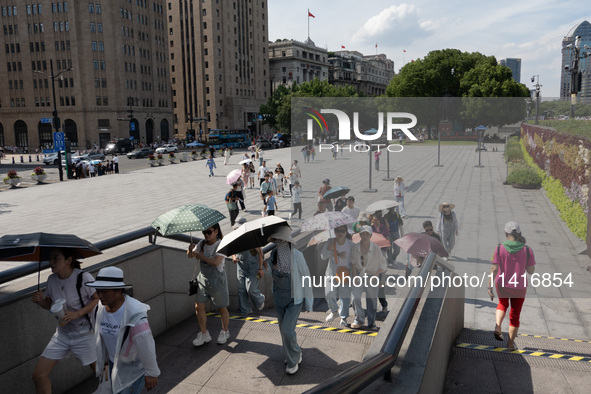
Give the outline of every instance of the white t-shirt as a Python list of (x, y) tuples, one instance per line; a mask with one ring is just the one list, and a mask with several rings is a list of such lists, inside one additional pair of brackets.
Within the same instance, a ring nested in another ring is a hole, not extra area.
[(119, 333), (121, 329), (122, 318), (125, 307), (125, 301), (118, 310), (113, 313), (110, 313), (104, 310), (102, 321), (100, 323), (100, 334), (105, 344), (111, 362), (114, 362), (114, 359), (117, 352), (116, 346)]
[[(75, 311), (83, 309), (76, 288), (77, 279), (78, 275), (82, 270), (76, 268), (68, 278), (64, 279), (60, 279), (57, 274), (50, 275), (47, 282), (47, 289), (46, 296), (50, 298), (54, 304), (57, 299), (65, 299), (67, 303), (63, 306), (66, 310)], [(95, 281), (94, 277), (88, 272), (83, 273), (80, 291), (84, 305), (88, 305), (91, 302), (92, 296), (95, 292), (95, 288), (87, 287), (85, 283)], [(89, 324), (86, 318), (83, 316), (70, 322), (64, 326), (57, 326), (60, 331), (66, 332), (84, 329), (82, 328), (90, 329)]]
[[(212, 257), (216, 255), (227, 257), (222, 254), (216, 253), (218, 246), (221, 241), (219, 238), (214, 244), (210, 245), (205, 244), (203, 240), (198, 243), (193, 250), (194, 253), (201, 251), (201, 245), (203, 245), (203, 253), (208, 257)], [(219, 272), (223, 272), (225, 265), (225, 259), (216, 267)]]
[(353, 244), (350, 240), (346, 239), (345, 243), (342, 246), (335, 242), (336, 249), (337, 253), (337, 261), (334, 262), (337, 263), (337, 267), (342, 267), (351, 268), (351, 251)]
[(261, 179), (263, 179), (265, 174), (268, 172), (268, 168), (264, 166), (260, 166), (258, 170), (258, 174)]

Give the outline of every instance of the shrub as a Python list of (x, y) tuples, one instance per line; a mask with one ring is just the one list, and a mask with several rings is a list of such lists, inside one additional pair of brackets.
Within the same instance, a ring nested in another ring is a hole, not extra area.
[(522, 165), (517, 167), (511, 172), (507, 178), (507, 183), (513, 184), (517, 184), (525, 186), (541, 186), (542, 182), (542, 177), (533, 168), (528, 165)]
[(149, 154), (148, 156), (148, 160), (155, 160), (155, 156), (153, 154)]
[(505, 159), (509, 161), (509, 162), (513, 162), (522, 161), (524, 158), (521, 148), (519, 144), (512, 143), (508, 143), (506, 148), (505, 155)]
[(16, 171), (14, 170), (9, 170), (7, 174), (7, 178), (11, 179), (18, 178), (18, 175)]
[(34, 173), (31, 175), (38, 175), (36, 176), (43, 175), (45, 174), (44, 169), (40, 166), (39, 166), (34, 169)]

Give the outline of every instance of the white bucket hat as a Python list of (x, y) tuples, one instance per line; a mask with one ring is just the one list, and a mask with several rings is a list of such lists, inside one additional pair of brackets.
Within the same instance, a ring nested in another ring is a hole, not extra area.
[(282, 226), (282, 227), (268, 237), (268, 242), (273, 242), (273, 239), (277, 239), (289, 242), (295, 245), (296, 244), (295, 240), (291, 237), (291, 229), (287, 226)]
[(97, 276), (95, 281), (91, 282), (86, 282), (85, 285), (89, 287), (100, 289), (129, 289), (133, 287), (124, 283), (123, 276), (123, 272), (120, 268), (116, 267), (105, 267), (100, 270)]

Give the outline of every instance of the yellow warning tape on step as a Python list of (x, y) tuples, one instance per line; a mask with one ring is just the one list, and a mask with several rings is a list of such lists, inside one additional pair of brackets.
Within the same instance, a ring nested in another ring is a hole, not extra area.
[(544, 352), (523, 350), (518, 349), (516, 350), (509, 350), (508, 348), (491, 346), (474, 344), (468, 343), (456, 343), (456, 347), (471, 349), (490, 351), (494, 352), (503, 353), (507, 353), (525, 355), (550, 358), (555, 359), (561, 359), (573, 361), (578, 361), (591, 362), (591, 357), (587, 357), (575, 356), (560, 354)]
[[(367, 331), (355, 329), (336, 327), (329, 327), (317, 325), (302, 323), (304, 324), (297, 324), (296, 327), (318, 330), (352, 334), (357, 335), (362, 335), (374, 337), (379, 333), (375, 331)], [(253, 322), (263, 323), (270, 324), (278, 324), (278, 320), (267, 319), (263, 319), (251, 317), (237, 316), (231, 316), (228, 318), (235, 320)], [(220, 317), (220, 314), (211, 312), (212, 313), (207, 313), (207, 316), (214, 317)]]
[[(528, 337), (539, 338), (551, 339), (565, 341), (569, 341), (581, 343), (591, 343), (591, 341), (574, 339), (565, 338), (548, 336), (537, 335), (529, 334), (525, 334), (519, 333), (518, 336)], [(489, 330), (476, 329), (470, 328), (466, 328), (467, 330), (483, 332), (489, 332), (493, 332)]]

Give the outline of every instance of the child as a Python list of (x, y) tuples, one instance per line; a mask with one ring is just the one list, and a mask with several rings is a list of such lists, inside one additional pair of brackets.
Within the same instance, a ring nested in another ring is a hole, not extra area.
[(272, 216), (277, 208), (276, 199), (275, 199), (273, 190), (269, 190), (266, 197), (266, 204), (264, 208), (263, 212), (266, 212), (267, 215)]
[(206, 163), (206, 167), (209, 167), (209, 177), (210, 177), (214, 176), (213, 169), (216, 168), (217, 168), (214, 160), (211, 155), (210, 155)]

